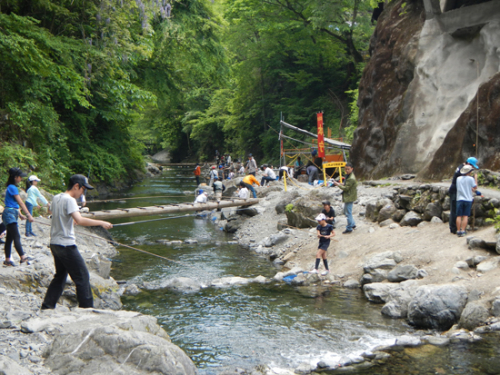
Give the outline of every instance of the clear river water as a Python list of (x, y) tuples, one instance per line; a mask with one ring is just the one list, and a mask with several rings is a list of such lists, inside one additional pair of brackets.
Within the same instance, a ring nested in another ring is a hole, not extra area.
[[(122, 297), (124, 308), (155, 316), (171, 337), (172, 341), (190, 356), (202, 374), (216, 374), (224, 370), (237, 368), (250, 369), (262, 363), (274, 368), (295, 368), (302, 362), (317, 363), (320, 359), (356, 356), (379, 345), (393, 344), (395, 337), (414, 330), (403, 321), (384, 318), (380, 313), (380, 305), (369, 304), (359, 290), (316, 287), (293, 287), (283, 283), (255, 284), (225, 288), (208, 287), (194, 293), (176, 293), (160, 287), (169, 279), (182, 276), (197, 280), (207, 285), (213, 279), (230, 276), (253, 277), (261, 275), (270, 278), (278, 271), (270, 261), (236, 245), (227, 243), (233, 238), (223, 232), (209, 219), (191, 217), (123, 226), (112, 229), (111, 233), (116, 241), (143, 249), (177, 261), (171, 262), (121, 247), (118, 256), (113, 259), (112, 276), (118, 280), (126, 280), (139, 284), (147, 282), (159, 288), (155, 290), (146, 290), (134, 297)], [(477, 345), (461, 344), (442, 348), (427, 346), (396, 353), (386, 365), (368, 370), (369, 374), (500, 374), (500, 353), (499, 336), (491, 335)], [(175, 168), (163, 172), (161, 176), (145, 180), (119, 196), (124, 200), (88, 204), (91, 210), (147, 206), (192, 201), (194, 196), (184, 196), (183, 191), (193, 191), (196, 186), (191, 169)], [(155, 241), (162, 239), (171, 240), (197, 239), (199, 244), (166, 246)], [(160, 217), (146, 217), (113, 220), (117, 223), (154, 219)]]

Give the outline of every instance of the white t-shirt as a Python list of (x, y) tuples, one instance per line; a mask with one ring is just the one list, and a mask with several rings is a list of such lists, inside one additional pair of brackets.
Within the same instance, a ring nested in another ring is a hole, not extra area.
[(207, 195), (204, 193), (201, 194), (196, 197), (194, 204), (195, 203), (206, 203), (207, 201)]
[(267, 167), (264, 172), (267, 177), (274, 179), (276, 179), (276, 175), (272, 169), (268, 167)]
[(466, 201), (471, 202), (473, 201), (472, 188), (476, 187), (476, 184), (474, 178), (470, 176), (461, 176), (457, 178), (457, 201)]
[(60, 193), (54, 197), (51, 207), (52, 212), (51, 235), (50, 244), (66, 246), (76, 245), (74, 227), (72, 213), (80, 211), (79, 210), (76, 200), (66, 193)]
[(239, 198), (244, 199), (248, 199), (249, 195), (249, 192), (247, 188), (245, 187), (241, 187), (243, 188), (240, 188), (238, 195)]

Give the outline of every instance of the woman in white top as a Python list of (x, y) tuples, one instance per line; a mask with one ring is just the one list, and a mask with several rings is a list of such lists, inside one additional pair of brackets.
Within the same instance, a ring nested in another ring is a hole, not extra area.
[[(31, 215), (33, 214), (33, 209), (38, 206), (38, 200), (45, 206), (46, 204), (50, 211), (50, 206), (46, 198), (42, 195), (37, 187), (39, 181), (41, 181), (37, 176), (33, 175), (28, 178), (26, 182), (26, 191), (28, 195), (25, 204)], [(32, 236), (36, 236), (32, 230), (32, 223), (28, 221), (26, 223), (26, 234), (25, 232), (26, 237)]]

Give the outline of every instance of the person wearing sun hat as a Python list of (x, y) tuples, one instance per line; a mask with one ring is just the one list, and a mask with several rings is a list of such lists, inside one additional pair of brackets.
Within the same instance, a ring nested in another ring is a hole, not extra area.
[[(449, 189), (450, 203), (449, 228), (452, 234), (457, 234), (457, 228), (456, 224), (457, 220), (457, 214), (456, 210), (457, 206), (457, 178), (461, 176), (460, 169), (466, 165), (469, 165), (476, 169), (479, 169), (478, 164), (478, 160), (474, 157), (469, 157), (466, 162), (459, 165), (456, 169), (452, 178), (452, 182)], [(476, 184), (477, 186), (477, 175), (475, 175)]]
[[(2, 216), (2, 220), (6, 228), (7, 232), (4, 251), (5, 251), (5, 258), (4, 265), (9, 266), (15, 266), (15, 265), (11, 258), (11, 248), (13, 243), (16, 250), (21, 259), (20, 263), (27, 263), (28, 259), (23, 250), (17, 222), (19, 216), (23, 220), (27, 219), (29, 222), (33, 222), (33, 217), (20, 197), (18, 186), (22, 179), (28, 175), (20, 170), (20, 168), (10, 168), (8, 180), (6, 185), (7, 187), (5, 194), (5, 207)], [(26, 216), (22, 215), (20, 209), (26, 213)]]
[[(50, 211), (50, 206), (46, 198), (42, 195), (37, 187), (39, 181), (41, 181), (36, 175), (31, 175), (26, 182), (26, 191), (28, 195), (25, 204), (32, 216), (34, 207), (38, 207), (38, 199), (43, 205), (47, 205)], [(32, 224), (28, 221), (26, 224), (25, 234), (27, 237), (32, 236), (36, 236), (32, 230)]]

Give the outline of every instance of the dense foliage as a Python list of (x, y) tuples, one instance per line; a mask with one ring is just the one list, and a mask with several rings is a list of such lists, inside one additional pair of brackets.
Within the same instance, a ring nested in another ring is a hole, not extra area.
[(249, 151), (270, 160), (278, 157), (277, 131), (281, 112), (288, 122), (307, 129), (315, 127), (315, 112), (325, 111), (325, 126), (332, 129), (334, 137), (353, 134), (342, 130), (350, 125), (352, 103), (372, 28), (369, 19), (373, 0), (179, 0), (170, 3), (159, 0), (0, 0), (0, 162), (3, 182), (8, 166), (31, 167), (55, 188), (72, 172), (90, 174), (93, 179), (110, 183), (119, 179), (133, 178), (136, 171), (142, 169), (142, 155), (145, 145), (170, 148), (176, 160), (188, 157), (203, 159), (212, 158), (215, 150), (228, 151), (237, 156)]

